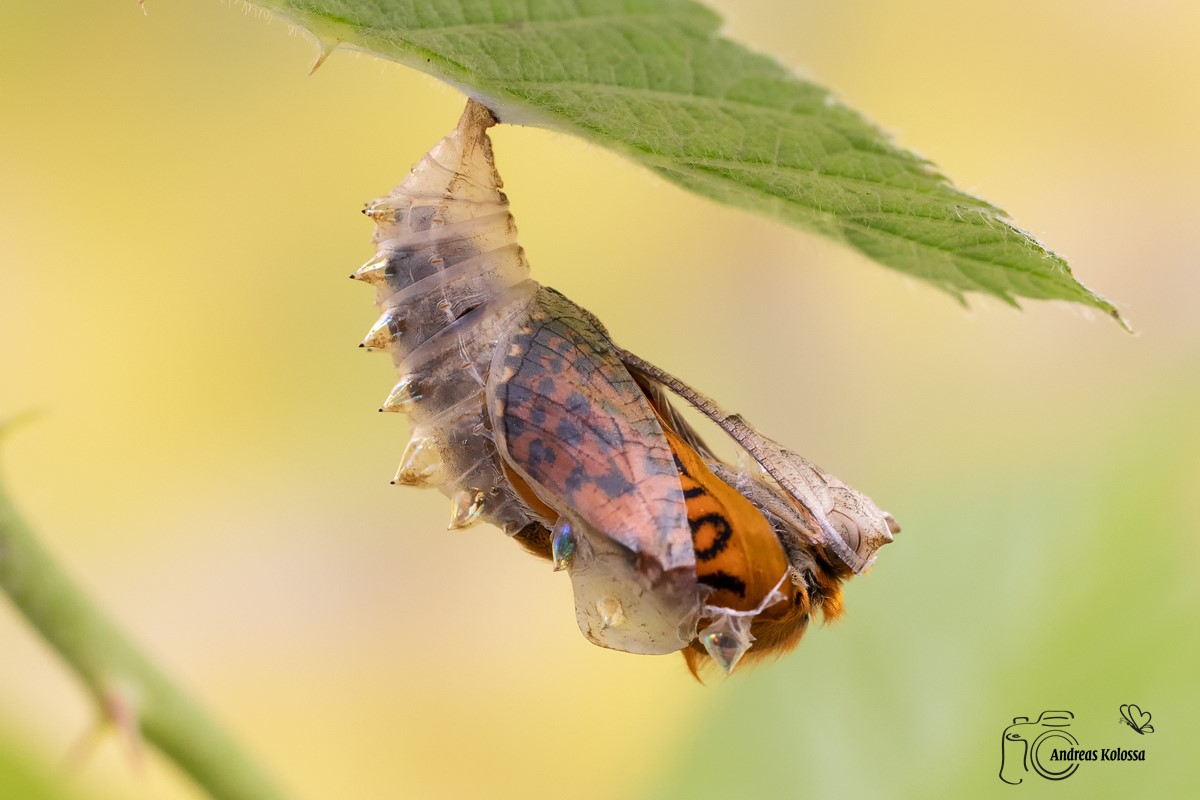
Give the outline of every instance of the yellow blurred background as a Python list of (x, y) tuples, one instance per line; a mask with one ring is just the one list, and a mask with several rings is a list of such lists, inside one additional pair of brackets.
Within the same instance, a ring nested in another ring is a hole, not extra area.
[[(345, 279), (372, 251), (362, 203), (387, 191), (456, 120), (463, 98), (453, 89), (400, 66), (340, 50), (310, 78), (313, 44), (281, 23), (223, 2), (84, 3), (50, 1), (0, 5), (0, 418), (39, 408), (43, 417), (4, 446), (4, 478), (44, 541), (88, 590), (298, 798), (799, 797), (1182, 796), (1200, 780), (1196, 486), (1200, 483), (1200, 249), (1194, 232), (1200, 205), (1200, 5), (1182, 0), (1150, 2), (720, 2), (729, 34), (821, 81), (1068, 258), (1084, 283), (1118, 303), (1138, 334), (1064, 303), (1029, 303), (1023, 312), (977, 297), (969, 308), (837, 245), (687, 194), (603, 150), (541, 129), (503, 127), (494, 133), (497, 157), (536, 277), (598, 314), (622, 344), (688, 380), (873, 497), (905, 526), (872, 573), (849, 584), (845, 621), (811, 631), (796, 654), (733, 678), (696, 685), (678, 657), (636, 657), (595, 648), (577, 632), (568, 582), (487, 527), (449, 534), (442, 496), (388, 486), (406, 438), (403, 422), (374, 412), (393, 381), (389, 360), (354, 348), (374, 318), (370, 291)], [(61, 765), (92, 722), (84, 693), (5, 601), (0, 601), (0, 797), (102, 798), (199, 798), (198, 791), (161, 759), (134, 769), (111, 739), (81, 768)], [(1000, 783), (1000, 734), (1014, 716), (1069, 708), (1081, 744), (1148, 749), (1145, 763), (1087, 764), (1066, 782)], [(1122, 702), (1152, 711), (1157, 733), (1141, 738), (1117, 722)]]

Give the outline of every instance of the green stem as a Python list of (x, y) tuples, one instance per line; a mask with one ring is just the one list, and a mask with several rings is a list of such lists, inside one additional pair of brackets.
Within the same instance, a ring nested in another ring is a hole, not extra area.
[(235, 743), (125, 636), (63, 572), (19, 515), (0, 483), (0, 587), (31, 624), (78, 675), (95, 700), (101, 713), (119, 726), (136, 726), (145, 740), (155, 746), (216, 800), (269, 800), (283, 796)]

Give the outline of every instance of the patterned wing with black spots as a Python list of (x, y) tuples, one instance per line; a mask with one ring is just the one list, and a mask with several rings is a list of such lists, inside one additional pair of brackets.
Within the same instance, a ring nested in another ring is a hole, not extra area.
[(545, 503), (560, 513), (570, 513), (644, 559), (653, 559), (650, 571), (675, 569), (695, 563), (684, 497), (670, 447), (652, 407), (615, 352), (605, 332), (588, 313), (554, 291), (540, 289), (528, 317), (498, 344), (488, 385), (488, 408), (498, 449), (510, 466), (522, 476)]

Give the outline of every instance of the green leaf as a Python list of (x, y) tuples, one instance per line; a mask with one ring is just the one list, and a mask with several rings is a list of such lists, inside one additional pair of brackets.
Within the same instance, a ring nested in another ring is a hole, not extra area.
[(619, 151), (683, 187), (729, 204), (750, 209), (843, 241), (879, 262), (929, 282), (959, 298), (969, 291), (989, 293), (1015, 305), (1015, 297), (1071, 300), (1098, 308), (1120, 321), (1116, 307), (1075, 280), (1065, 261), (1009, 222), (1000, 210), (951, 186), (926, 160), (901, 148), (862, 116), (836, 102), (827, 90), (800, 79), (773, 60), (716, 35), (720, 17), (691, 0), (255, 0), (260, 5), (311, 31), (322, 44), (322, 57), (342, 42), (411, 66), (452, 83), (491, 107), (501, 121), (540, 125), (574, 134)]

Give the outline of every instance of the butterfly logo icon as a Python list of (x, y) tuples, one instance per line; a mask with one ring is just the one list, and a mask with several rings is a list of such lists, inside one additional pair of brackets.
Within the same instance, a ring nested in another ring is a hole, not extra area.
[(1120, 712), (1122, 716), (1121, 722), (1127, 725), (1139, 735), (1153, 733), (1155, 729), (1150, 723), (1152, 715), (1148, 712), (1144, 712), (1137, 704), (1124, 704), (1120, 706)]

